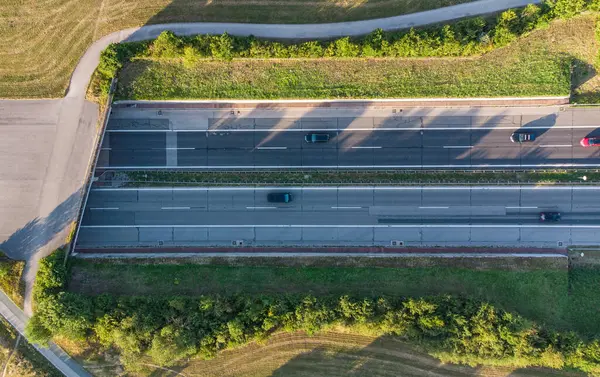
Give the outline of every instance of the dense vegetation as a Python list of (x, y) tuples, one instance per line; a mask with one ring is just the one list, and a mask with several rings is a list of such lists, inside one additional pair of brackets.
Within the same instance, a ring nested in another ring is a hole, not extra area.
[(120, 351), (122, 362), (131, 369), (142, 356), (150, 356), (156, 364), (172, 365), (185, 358), (196, 355), (207, 358), (213, 357), (218, 351), (244, 344), (252, 340), (261, 340), (276, 332), (304, 331), (310, 334), (333, 327), (343, 327), (377, 336), (384, 335), (395, 335), (416, 343), (429, 352), (446, 360), (475, 364), (498, 364), (524, 367), (530, 365), (574, 368), (591, 373), (600, 374), (600, 341), (583, 342), (575, 333), (560, 333), (544, 328), (517, 315), (498, 309), (487, 303), (458, 297), (444, 296), (410, 299), (378, 297), (370, 298), (355, 298), (347, 296), (262, 295), (207, 295), (196, 298), (177, 297), (165, 298), (141, 297), (116, 297), (108, 295), (89, 297), (65, 291), (68, 273), (63, 264), (64, 252), (57, 252), (41, 261), (34, 291), (36, 312), (25, 330), (30, 340), (43, 343), (56, 334), (71, 339), (94, 339), (107, 347), (114, 347)]
[[(450, 57), (478, 55), (506, 45), (535, 29), (546, 27), (550, 21), (556, 18), (570, 18), (588, 9), (597, 11), (600, 7), (600, 0), (547, 0), (539, 6), (531, 4), (521, 9), (505, 11), (492, 21), (477, 17), (447, 25), (406, 31), (388, 32), (377, 30), (362, 38), (342, 38), (331, 41), (312, 41), (288, 44), (279, 42), (260, 40), (253, 37), (236, 37), (225, 34), (219, 36), (203, 35), (192, 37), (179, 37), (168, 31), (163, 33), (155, 41), (117, 44), (112, 44), (102, 53), (95, 84), (101, 93), (107, 93), (110, 81), (127, 62), (139, 58), (166, 60), (177, 59), (176, 65), (187, 67), (197, 67), (199, 61), (206, 59), (225, 61), (237, 58), (284, 59), (291, 58), (308, 59), (323, 58)], [(324, 96), (355, 97), (364, 95), (378, 97), (372, 93), (363, 93), (357, 88), (350, 87), (348, 93), (329, 92), (314, 96), (318, 98)], [(285, 77), (286, 82), (302, 87), (301, 74), (294, 77)], [(216, 96), (204, 87), (200, 89), (206, 93), (205, 97), (224, 98), (228, 96)], [(384, 68), (388, 74), (393, 74), (393, 67), (376, 67), (380, 71)], [(505, 72), (507, 77), (515, 77), (524, 72)], [(176, 93), (160, 93), (167, 98), (178, 98)], [(156, 88), (164, 84), (150, 79), (150, 84)], [(558, 59), (559, 64), (565, 64), (568, 72), (570, 62)], [(317, 78), (316, 88), (331, 78), (321, 80)], [(306, 75), (308, 79), (315, 81), (315, 73)], [(251, 87), (260, 87), (264, 83), (251, 83)], [(390, 80), (404, 80), (404, 77), (389, 77)], [(535, 74), (543, 76), (544, 72), (533, 69)], [(271, 98), (265, 94), (254, 96), (258, 98)], [(555, 58), (541, 64), (552, 64)], [(170, 69), (164, 63), (159, 69)], [(239, 67), (225, 67), (225, 69), (239, 69)], [(175, 72), (167, 72), (170, 78)], [(447, 93), (458, 96), (462, 93)], [(207, 78), (202, 78), (196, 82), (202, 82)], [(492, 83), (489, 87), (498, 88)], [(268, 82), (277, 78), (270, 77)], [(282, 71), (291, 68), (283, 67)], [(549, 75), (557, 73), (553, 70)], [(209, 72), (216, 67), (210, 67)], [(357, 94), (352, 96), (352, 90)], [(196, 92), (189, 95), (196, 96)]]
[(23, 271), (25, 266), (25, 262), (9, 259), (4, 253), (0, 251), (0, 289), (10, 297), (19, 307), (23, 307), (23, 296), (25, 287), (22, 278)]

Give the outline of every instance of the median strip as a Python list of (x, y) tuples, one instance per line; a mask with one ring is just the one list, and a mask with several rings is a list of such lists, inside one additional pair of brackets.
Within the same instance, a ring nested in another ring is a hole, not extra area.
[(567, 185), (596, 184), (600, 182), (600, 170), (559, 170), (537, 171), (436, 171), (426, 170), (398, 171), (394, 170), (370, 171), (341, 170), (335, 171), (198, 171), (156, 171), (150, 170), (120, 171), (101, 175), (95, 186), (106, 189), (113, 188), (166, 187), (222, 186), (234, 186), (238, 185), (249, 186), (356, 186), (365, 185), (374, 186), (421, 185), (454, 186), (468, 184), (495, 186), (512, 185), (516, 184), (553, 186), (563, 184)]

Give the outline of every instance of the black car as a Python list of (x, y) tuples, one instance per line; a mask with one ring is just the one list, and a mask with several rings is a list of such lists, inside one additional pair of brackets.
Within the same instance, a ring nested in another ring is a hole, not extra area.
[(329, 141), (330, 140), (330, 136), (329, 134), (317, 133), (313, 133), (305, 135), (305, 141), (308, 143), (324, 143)]
[(268, 202), (279, 203), (288, 203), (292, 201), (292, 195), (289, 193), (280, 192), (278, 193), (268, 193), (267, 198)]
[(519, 131), (512, 133), (510, 137), (511, 142), (517, 143), (530, 142), (534, 141), (536, 137), (534, 133), (525, 131)]
[(539, 217), (541, 221), (553, 221), (555, 222), (560, 220), (561, 219), (561, 215), (560, 212), (541, 212)]

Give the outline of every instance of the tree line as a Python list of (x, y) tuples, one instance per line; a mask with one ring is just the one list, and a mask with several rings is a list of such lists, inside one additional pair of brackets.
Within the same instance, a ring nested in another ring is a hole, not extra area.
[(540, 326), (516, 314), (505, 311), (487, 303), (462, 297), (442, 296), (398, 299), (383, 297), (372, 297), (292, 295), (227, 296), (209, 295), (198, 297), (117, 297), (105, 294), (92, 297), (66, 291), (69, 271), (64, 265), (64, 252), (58, 251), (41, 261), (34, 289), (35, 313), (27, 325), (26, 334), (30, 341), (41, 344), (58, 335), (75, 340), (91, 340), (120, 353), (122, 363), (130, 370), (138, 369), (140, 357), (150, 357), (157, 365), (170, 366), (194, 356), (212, 358), (217, 352), (253, 341), (265, 341), (272, 333), (303, 331), (309, 334), (341, 326), (353, 331), (378, 336), (398, 336), (447, 361), (472, 364), (499, 364), (519, 366), (542, 366), (556, 368), (573, 368), (600, 376), (600, 340), (585, 341), (573, 332), (561, 333)]

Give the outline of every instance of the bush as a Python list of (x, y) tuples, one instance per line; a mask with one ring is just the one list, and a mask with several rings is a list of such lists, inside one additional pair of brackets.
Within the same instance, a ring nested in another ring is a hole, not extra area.
[(552, 9), (552, 13), (554, 17), (566, 19), (571, 18), (585, 10), (587, 5), (585, 0), (546, 0), (547, 5)]
[(151, 55), (155, 57), (166, 58), (173, 58), (181, 56), (183, 49), (183, 43), (182, 39), (177, 36), (171, 31), (163, 31), (153, 42), (151, 48)]

